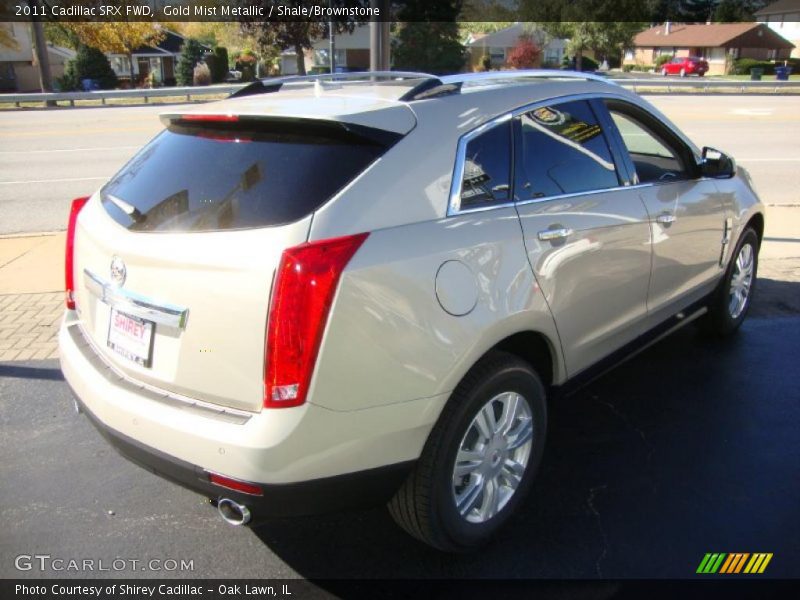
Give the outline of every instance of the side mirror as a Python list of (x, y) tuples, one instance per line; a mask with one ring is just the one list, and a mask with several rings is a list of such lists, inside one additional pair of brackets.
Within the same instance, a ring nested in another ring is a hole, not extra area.
[(721, 179), (733, 177), (736, 173), (736, 164), (733, 158), (716, 149), (708, 147), (704, 147), (702, 151), (701, 172), (704, 177), (717, 178)]

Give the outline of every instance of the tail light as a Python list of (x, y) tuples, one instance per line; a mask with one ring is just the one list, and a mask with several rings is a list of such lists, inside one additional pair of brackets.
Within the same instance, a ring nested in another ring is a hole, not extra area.
[(364, 233), (355, 235), (307, 243), (285, 250), (281, 258), (274, 284), (266, 338), (265, 393), (264, 404), (266, 408), (294, 407), (303, 404), (306, 399), (321, 340), (341, 273), (368, 236)]
[(67, 309), (72, 310), (76, 309), (74, 298), (75, 285), (74, 270), (74, 242), (77, 219), (80, 211), (89, 199), (89, 197), (82, 197), (72, 201), (69, 217), (66, 239), (65, 266), (65, 274), (66, 304)]

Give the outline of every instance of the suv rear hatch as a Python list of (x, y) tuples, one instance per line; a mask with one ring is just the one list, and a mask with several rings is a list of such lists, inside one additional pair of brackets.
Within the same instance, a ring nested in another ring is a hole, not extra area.
[(255, 119), (190, 113), (172, 117), (167, 129), (139, 152), (81, 211), (76, 231), (74, 264), (76, 304), (83, 330), (97, 350), (121, 375), (179, 395), (224, 406), (253, 411), (261, 410), (264, 400), (264, 345), (271, 287), (283, 250), (307, 241), (313, 212), (356, 178), (399, 138), (400, 134), (332, 121)]

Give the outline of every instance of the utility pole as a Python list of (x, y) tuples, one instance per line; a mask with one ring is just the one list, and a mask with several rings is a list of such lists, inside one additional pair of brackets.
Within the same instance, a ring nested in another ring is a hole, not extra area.
[(330, 73), (333, 74), (336, 72), (335, 45), (335, 30), (334, 21), (330, 20), (329, 23), (329, 51)]
[[(40, 84), (42, 92), (52, 92), (52, 77), (50, 68), (49, 59), (42, 23), (38, 16), (33, 16), (31, 24), (33, 45), (38, 68)], [(28, 4), (33, 15), (37, 15), (35, 0), (28, 0)], [(51, 100), (47, 100), (45, 106), (55, 106), (55, 103)]]
[(388, 71), (390, 68), (390, 27), (389, 0), (370, 0), (370, 6), (374, 9), (379, 9), (379, 16), (372, 18), (369, 25), (370, 29), (370, 70), (375, 71)]

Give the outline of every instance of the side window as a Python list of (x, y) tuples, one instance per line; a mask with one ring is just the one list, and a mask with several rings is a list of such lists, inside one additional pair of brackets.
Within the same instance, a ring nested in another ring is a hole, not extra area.
[(636, 170), (638, 183), (664, 182), (687, 179), (689, 175), (679, 152), (672, 148), (668, 141), (648, 127), (627, 114), (609, 107), (610, 114), (620, 134)]
[(518, 138), (515, 183), (515, 194), (518, 201), (617, 187), (620, 183), (610, 150), (604, 134), (589, 104), (583, 100), (535, 109), (519, 117), (517, 126)]
[(472, 208), (506, 202), (510, 200), (511, 142), (510, 122), (498, 125), (469, 141), (466, 148), (464, 168), (461, 190), (461, 208)]

